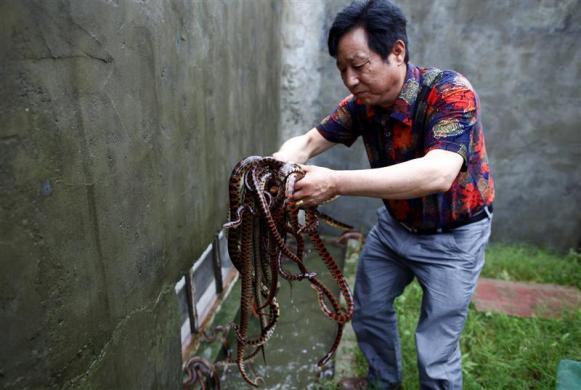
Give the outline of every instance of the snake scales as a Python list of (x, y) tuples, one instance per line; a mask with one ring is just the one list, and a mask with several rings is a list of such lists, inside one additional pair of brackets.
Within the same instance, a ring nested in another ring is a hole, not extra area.
[[(241, 161), (233, 168), (229, 185), (230, 207), (230, 221), (223, 226), (228, 229), (228, 249), (231, 260), (240, 273), (241, 285), (240, 322), (234, 326), (237, 342), (236, 362), (243, 378), (251, 385), (258, 386), (263, 380), (259, 376), (252, 380), (246, 371), (245, 362), (256, 355), (273, 334), (280, 312), (276, 297), (279, 276), (290, 281), (308, 280), (315, 291), (321, 309), (326, 316), (336, 322), (337, 330), (335, 339), (330, 349), (317, 363), (321, 367), (330, 360), (337, 348), (342, 335), (344, 324), (351, 319), (353, 308), (352, 295), (341, 271), (326, 248), (318, 233), (319, 220), (345, 230), (352, 228), (321, 213), (315, 208), (305, 208), (305, 221), (301, 224), (298, 217), (299, 210), (288, 202), (288, 197), (292, 194), (295, 182), (304, 176), (304, 172), (298, 165), (285, 163), (269, 157), (250, 156)], [(316, 274), (309, 272), (303, 261), (304, 249), (304, 235), (309, 237), (338, 286), (347, 306), (342, 306), (339, 299), (318, 279)], [(249, 338), (249, 322), (256, 318), (262, 332), (258, 337)], [(282, 265), (285, 258), (296, 265), (298, 272), (290, 272)]]

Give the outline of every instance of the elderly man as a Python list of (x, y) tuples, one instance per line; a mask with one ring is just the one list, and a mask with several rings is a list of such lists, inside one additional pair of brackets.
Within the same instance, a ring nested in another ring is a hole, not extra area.
[(422, 307), (416, 333), (418, 363), (422, 388), (460, 389), (462, 385), (461, 359), (459, 341), (467, 314), (468, 306), (484, 261), (484, 251), (490, 235), (494, 187), (485, 147), (478, 97), (468, 80), (456, 72), (416, 66), (409, 62), (405, 17), (399, 8), (387, 0), (354, 1), (337, 15), (328, 37), (329, 54), (334, 57), (343, 82), (351, 93), (315, 128), (303, 135), (287, 140), (273, 157), (285, 161), (302, 163), (340, 143), (350, 146), (361, 135), (372, 169), (338, 171), (315, 166), (305, 166), (306, 174), (296, 185), (293, 200), (300, 206), (313, 206), (338, 195), (381, 197), (385, 206), (378, 210), (378, 221), (369, 234), (357, 270), (353, 324), (359, 345), (369, 364), (368, 381), (381, 388), (396, 388), (402, 381), (402, 364), (394, 301), (415, 277), (423, 289)]

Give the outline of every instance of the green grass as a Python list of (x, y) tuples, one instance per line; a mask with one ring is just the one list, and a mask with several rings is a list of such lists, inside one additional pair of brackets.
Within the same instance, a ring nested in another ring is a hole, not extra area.
[[(464, 389), (555, 389), (557, 365), (561, 359), (581, 360), (581, 308), (558, 319), (518, 318), (500, 314), (476, 312), (471, 305), (462, 340)], [(495, 244), (488, 249), (483, 276), (518, 281), (530, 281), (580, 286), (581, 280), (581, 255), (572, 252), (565, 256), (559, 256), (553, 253), (529, 247)], [(419, 389), (414, 337), (421, 301), (421, 288), (415, 280), (396, 301), (404, 364), (404, 389)], [(355, 358), (357, 366), (357, 375), (365, 376), (367, 369), (365, 360), (359, 350)]]
[(482, 272), (482, 276), (492, 278), (507, 280), (527, 281), (575, 286), (581, 290), (581, 254), (571, 251), (563, 257), (552, 252), (529, 246), (494, 244), (489, 247), (486, 257), (486, 264)]

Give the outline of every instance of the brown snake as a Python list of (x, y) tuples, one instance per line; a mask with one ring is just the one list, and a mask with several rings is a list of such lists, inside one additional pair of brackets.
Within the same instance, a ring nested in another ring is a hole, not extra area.
[[(353, 300), (349, 287), (336, 263), (326, 248), (317, 231), (319, 220), (341, 229), (348, 230), (353, 229), (321, 213), (313, 207), (305, 209), (305, 222), (302, 226), (298, 217), (299, 209), (289, 204), (288, 199), (293, 192), (295, 182), (301, 179), (305, 173), (298, 165), (285, 163), (270, 157), (251, 156), (240, 161), (233, 169), (229, 182), (230, 220), (223, 226), (228, 229), (228, 249), (231, 260), (240, 273), (241, 287), (240, 321), (234, 328), (237, 340), (236, 362), (243, 378), (251, 385), (256, 386), (263, 380), (260, 376), (252, 380), (246, 371), (245, 361), (256, 355), (273, 334), (279, 315), (279, 306), (276, 299), (279, 276), (290, 281), (308, 280), (316, 293), (320, 307), (325, 315), (337, 323), (337, 333), (332, 347), (318, 363), (321, 367), (330, 360), (339, 345), (345, 322), (351, 320), (353, 309)], [(315, 273), (309, 272), (303, 261), (304, 249), (304, 235), (309, 237), (338, 286), (347, 306), (342, 308), (339, 300), (317, 277)], [(262, 333), (256, 339), (250, 339), (248, 334), (249, 322), (256, 317)], [(293, 274), (282, 267), (284, 258), (295, 264), (299, 272)], [(296, 245), (292, 246), (287, 243), (289, 238), (294, 240)], [(246, 354), (248, 346), (255, 349)]]
[(209, 380), (213, 389), (220, 390), (220, 381), (215, 366), (206, 359), (198, 356), (196, 356), (191, 358), (184, 364), (183, 371), (186, 375), (183, 381), (183, 389), (191, 389), (192, 386), (199, 385), (202, 390), (206, 390), (206, 382)]

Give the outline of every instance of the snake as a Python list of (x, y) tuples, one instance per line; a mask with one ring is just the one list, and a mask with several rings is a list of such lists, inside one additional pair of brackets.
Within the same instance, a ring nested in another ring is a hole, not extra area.
[[(340, 269), (326, 247), (318, 232), (318, 226), (321, 221), (347, 232), (353, 228), (319, 211), (316, 206), (303, 208), (305, 218), (303, 224), (299, 220), (299, 209), (290, 199), (294, 191), (294, 184), (306, 174), (299, 164), (286, 163), (271, 157), (249, 156), (238, 162), (231, 172), (229, 183), (229, 220), (223, 227), (228, 230), (228, 252), (232, 263), (239, 273), (241, 291), (239, 320), (233, 327), (237, 345), (235, 360), (243, 380), (255, 387), (265, 382), (261, 376), (251, 378), (244, 365), (260, 351), (264, 352), (264, 346), (274, 334), (280, 311), (277, 296), (279, 276), (291, 282), (308, 281), (315, 292), (319, 306), (325, 316), (336, 322), (337, 328), (335, 339), (330, 349), (317, 363), (321, 368), (332, 358), (341, 340), (344, 325), (351, 319), (353, 312), (353, 300), (351, 291)], [(310, 272), (304, 262), (305, 238), (310, 239), (339, 289), (340, 296), (334, 295), (328, 287), (319, 280), (316, 273)], [(260, 328), (260, 335), (251, 339), (248, 325), (255, 320)], [(298, 272), (285, 269), (289, 263), (297, 268)], [(345, 301), (342, 305), (340, 297)]]
[(191, 389), (194, 385), (199, 385), (202, 390), (206, 390), (206, 383), (209, 379), (212, 389), (220, 390), (220, 381), (215, 366), (208, 360), (202, 357), (194, 356), (189, 359), (184, 365), (182, 369), (186, 376), (183, 381), (183, 389)]

